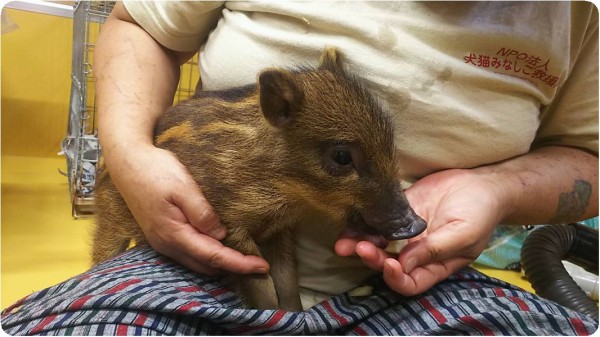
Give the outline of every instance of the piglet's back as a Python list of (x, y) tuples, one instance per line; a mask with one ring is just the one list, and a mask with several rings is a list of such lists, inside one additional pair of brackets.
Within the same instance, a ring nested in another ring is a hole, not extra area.
[(282, 170), (279, 159), (285, 156), (281, 152), (286, 150), (278, 133), (264, 118), (260, 110), (256, 85), (220, 92), (201, 93), (192, 99), (180, 103), (165, 113), (158, 122), (155, 133), (155, 145), (167, 149), (175, 154), (201, 187), (204, 194), (225, 225), (231, 229), (243, 219), (245, 226), (258, 237), (263, 229), (257, 228), (265, 221), (267, 216), (287, 203), (278, 191), (278, 183)]

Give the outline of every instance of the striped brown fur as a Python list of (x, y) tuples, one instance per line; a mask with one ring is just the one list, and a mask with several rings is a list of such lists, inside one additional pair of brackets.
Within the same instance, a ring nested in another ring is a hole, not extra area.
[[(271, 264), (270, 276), (252, 275), (231, 275), (232, 285), (250, 307), (301, 310), (295, 266), (292, 228), (307, 220), (321, 217), (339, 225), (331, 231), (340, 232), (346, 224), (365, 232), (381, 234), (390, 239), (412, 237), (424, 229), (424, 223), (409, 207), (399, 186), (393, 138), (394, 132), (391, 122), (363, 87), (343, 70), (340, 57), (335, 49), (326, 49), (319, 67), (295, 70), (267, 69), (260, 74), (257, 85), (223, 92), (203, 93), (172, 108), (159, 120), (155, 134), (155, 146), (172, 151), (197, 180), (207, 198), (229, 231), (223, 243), (245, 254), (261, 255)], [(99, 175), (96, 188), (97, 224), (93, 245), (93, 262), (99, 263), (125, 250), (132, 238), (139, 244), (147, 244), (142, 232), (106, 172)]]

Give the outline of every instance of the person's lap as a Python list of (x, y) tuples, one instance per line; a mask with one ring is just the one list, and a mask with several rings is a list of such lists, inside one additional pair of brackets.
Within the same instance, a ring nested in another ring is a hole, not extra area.
[(346, 294), (333, 297), (303, 312), (244, 309), (238, 297), (226, 288), (218, 278), (197, 275), (148, 248), (136, 248), (85, 273), (26, 297), (2, 312), (2, 329), (12, 335), (35, 334), (115, 335), (174, 334), (186, 335), (209, 334), (221, 335), (242, 334), (270, 334), (293, 335), (303, 334), (398, 335), (433, 334), (451, 335), (463, 334), (542, 335), (584, 335), (593, 333), (599, 325), (593, 319), (560, 306), (502, 281), (488, 277), (470, 268), (462, 270), (423, 294), (415, 297), (403, 297), (389, 290), (380, 277), (374, 277), (365, 282), (374, 287), (372, 295), (364, 297), (352, 297)]

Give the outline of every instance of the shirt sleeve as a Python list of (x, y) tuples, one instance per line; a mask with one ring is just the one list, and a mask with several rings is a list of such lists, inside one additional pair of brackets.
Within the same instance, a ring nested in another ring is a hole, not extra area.
[(126, 9), (135, 21), (163, 46), (176, 51), (191, 51), (198, 50), (202, 44), (207, 38), (211, 30), (214, 29), (221, 14), (224, 2), (190, 1), (135, 1), (127, 0), (123, 2)]
[(598, 96), (599, 88), (598, 65), (599, 61), (598, 56), (598, 10), (593, 6), (588, 17), (589, 23), (581, 42), (581, 47), (578, 54), (570, 54), (575, 60), (567, 80), (559, 90), (553, 102), (544, 108), (541, 115), (541, 123), (533, 145), (535, 147), (554, 145), (572, 146), (585, 149), (598, 155), (598, 123), (599, 105)]

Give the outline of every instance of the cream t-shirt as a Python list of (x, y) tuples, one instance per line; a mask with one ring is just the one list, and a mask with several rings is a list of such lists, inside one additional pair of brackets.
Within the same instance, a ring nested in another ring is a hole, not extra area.
[[(227, 89), (255, 82), (258, 72), (267, 67), (291, 67), (299, 65), (316, 65), (325, 46), (336, 46), (345, 56), (347, 70), (359, 77), (392, 116), (396, 125), (396, 147), (402, 162), (400, 175), (408, 184), (430, 173), (449, 168), (470, 168), (499, 161), (526, 153), (534, 146), (559, 145), (580, 147), (598, 153), (598, 14), (593, 4), (584, 2), (370, 2), (341, 1), (297, 2), (278, 1), (218, 2), (172, 2), (126, 1), (125, 5), (130, 15), (161, 44), (176, 51), (200, 50), (201, 85), (203, 90)], [(357, 259), (339, 257), (332, 251), (337, 233), (331, 233), (322, 223), (297, 230), (297, 245), (301, 287), (320, 293), (333, 294), (353, 288), (372, 272)], [(305, 296), (305, 307), (313, 302)]]

